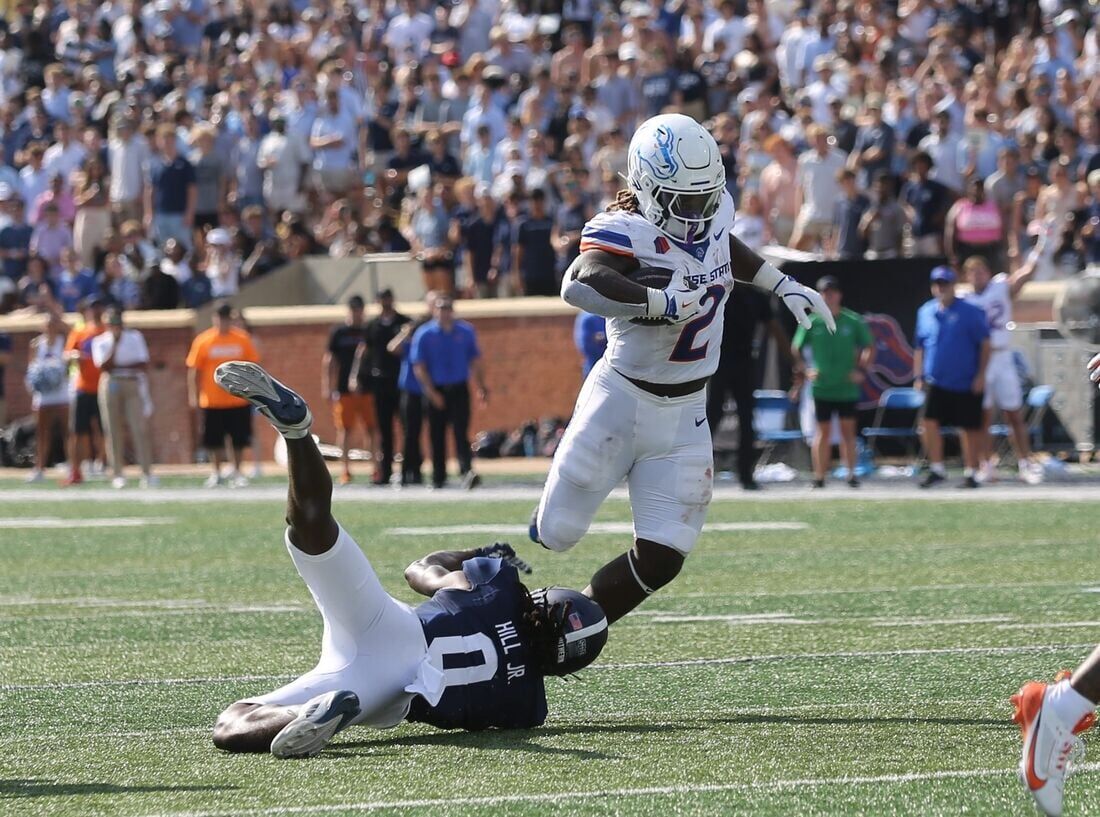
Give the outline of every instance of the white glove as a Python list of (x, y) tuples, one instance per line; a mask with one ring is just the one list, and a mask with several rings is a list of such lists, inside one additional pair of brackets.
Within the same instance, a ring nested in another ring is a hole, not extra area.
[(791, 312), (802, 327), (809, 330), (811, 323), (810, 313), (816, 313), (821, 316), (831, 334), (836, 332), (836, 326), (834, 316), (821, 295), (815, 289), (807, 287), (799, 283), (789, 276), (785, 276), (776, 286), (773, 291)]
[(1094, 383), (1100, 384), (1100, 354), (1097, 354), (1091, 359), (1087, 365), (1090, 380)]
[(699, 290), (687, 290), (671, 287), (664, 290), (653, 288), (647, 288), (647, 307), (645, 317), (657, 319), (664, 318), (674, 324), (685, 322), (699, 313)]

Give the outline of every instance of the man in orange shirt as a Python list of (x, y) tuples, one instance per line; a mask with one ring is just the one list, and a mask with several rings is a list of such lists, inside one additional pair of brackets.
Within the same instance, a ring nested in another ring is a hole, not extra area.
[(234, 360), (258, 362), (259, 357), (249, 333), (232, 325), (233, 308), (229, 303), (223, 302), (216, 308), (214, 326), (198, 335), (194, 340), (187, 358), (189, 402), (192, 408), (200, 408), (202, 415), (202, 441), (210, 456), (214, 471), (206, 483), (207, 487), (215, 487), (227, 483), (220, 470), (225, 458), (225, 441), (227, 437), (231, 440), (234, 471), (231, 478), (235, 487), (242, 487), (249, 483), (240, 470), (243, 450), (251, 444), (251, 405), (245, 400), (233, 396), (217, 385), (214, 379), (215, 368), (223, 362)]
[(101, 372), (92, 359), (91, 348), (92, 340), (107, 330), (103, 320), (105, 301), (98, 296), (84, 299), (81, 304), (85, 324), (69, 332), (65, 348), (66, 359), (78, 365), (70, 417), (69, 451), (70, 475), (64, 480), (63, 485), (76, 485), (84, 481), (80, 465), (84, 459), (94, 460), (97, 451), (103, 453), (102, 438), (102, 425), (98, 401), (98, 388)]

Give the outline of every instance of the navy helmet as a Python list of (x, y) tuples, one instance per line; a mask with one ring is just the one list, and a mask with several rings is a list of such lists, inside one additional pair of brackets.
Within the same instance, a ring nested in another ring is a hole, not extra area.
[(532, 591), (530, 595), (536, 606), (545, 608), (553, 640), (546, 644), (546, 652), (541, 663), (543, 672), (548, 675), (562, 676), (577, 672), (591, 663), (599, 654), (606, 643), (608, 635), (608, 623), (604, 612), (598, 603), (579, 592), (568, 588), (548, 587)]

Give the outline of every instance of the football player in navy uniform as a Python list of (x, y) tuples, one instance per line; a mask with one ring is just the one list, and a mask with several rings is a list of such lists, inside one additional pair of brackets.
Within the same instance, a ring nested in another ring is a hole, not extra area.
[(527, 728), (543, 724), (547, 713), (544, 677), (577, 672), (596, 658), (607, 639), (607, 620), (599, 605), (576, 591), (553, 587), (527, 592), (516, 568), (527, 568), (506, 544), (476, 550), (435, 552), (411, 564), (405, 574), (410, 587), (431, 599), (414, 609), (385, 592), (364, 552), (331, 515), (332, 481), (325, 463), (309, 432), (313, 417), (302, 398), (252, 363), (236, 361), (219, 365), (214, 378), (225, 391), (251, 401), (286, 439), (289, 465), (286, 547), (313, 596), (324, 624), (320, 661), (313, 670), (275, 691), (235, 702), (219, 716), (212, 735), (216, 747), (233, 752), (269, 752), (278, 757), (314, 756), (344, 727), (359, 724), (388, 729), (407, 719), (450, 729)]

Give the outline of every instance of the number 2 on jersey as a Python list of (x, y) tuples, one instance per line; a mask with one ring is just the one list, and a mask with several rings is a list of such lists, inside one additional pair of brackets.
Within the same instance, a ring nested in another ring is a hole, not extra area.
[(708, 287), (700, 299), (700, 308), (706, 310), (697, 317), (686, 323), (669, 358), (669, 362), (696, 362), (706, 357), (709, 341), (703, 343), (699, 346), (695, 346), (696, 336), (713, 322), (726, 289), (720, 285), (716, 285)]

